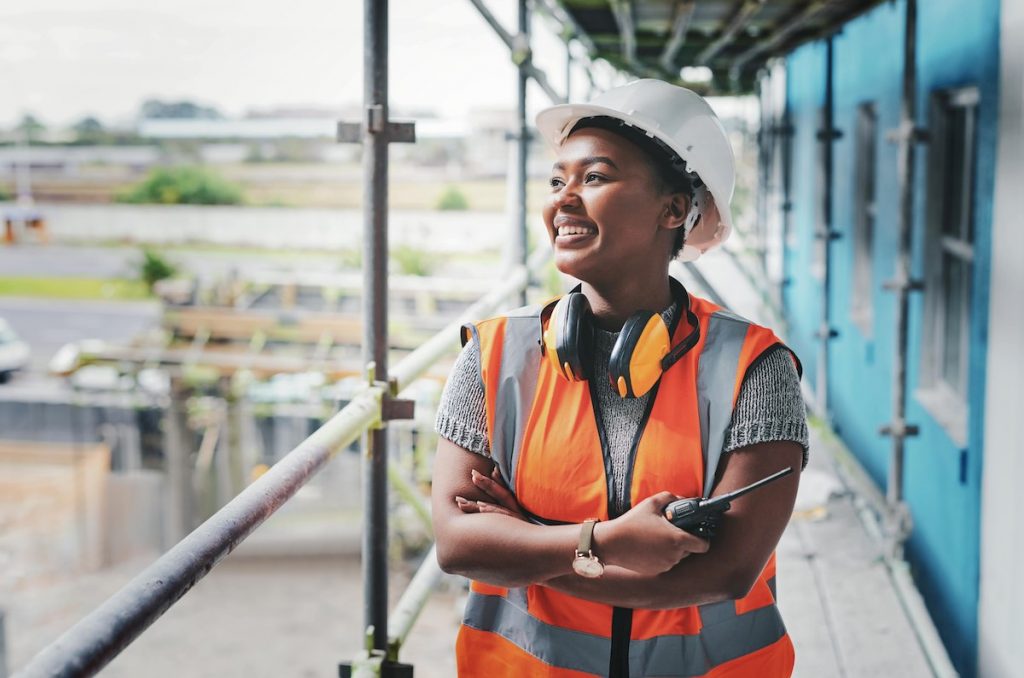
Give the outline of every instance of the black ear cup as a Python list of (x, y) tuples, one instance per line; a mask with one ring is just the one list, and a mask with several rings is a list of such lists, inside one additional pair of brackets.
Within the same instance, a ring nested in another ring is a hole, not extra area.
[(588, 300), (583, 293), (571, 292), (560, 299), (554, 307), (544, 337), (545, 355), (554, 368), (565, 378), (571, 381), (580, 381), (588, 379), (592, 360), (593, 329), (590, 320), (591, 311)]
[(660, 314), (644, 310), (633, 314), (625, 323), (612, 350), (609, 365), (609, 378), (613, 389), (623, 398), (639, 397), (647, 393), (658, 382), (663, 370), (662, 361), (670, 349), (670, 341), (669, 330)]
[[(640, 397), (651, 390), (666, 370), (690, 350), (697, 342), (700, 336), (698, 319), (691, 309), (685, 289), (676, 280), (671, 281), (673, 292), (692, 330), (675, 348), (671, 344), (672, 331), (659, 313), (644, 310), (636, 312), (626, 321), (612, 350), (609, 363), (609, 376), (612, 388), (623, 398)], [(594, 333), (589, 302), (584, 294), (574, 290), (543, 310), (545, 314), (551, 309), (542, 337), (545, 358), (556, 371), (569, 381), (583, 381), (589, 379), (594, 357), (593, 350)]]

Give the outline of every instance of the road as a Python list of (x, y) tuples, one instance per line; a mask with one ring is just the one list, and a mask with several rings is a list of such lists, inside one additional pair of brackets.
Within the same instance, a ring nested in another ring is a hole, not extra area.
[(0, 297), (0, 317), (5, 318), (17, 334), (31, 346), (31, 372), (16, 377), (12, 384), (24, 384), (37, 381), (46, 371), (48, 363), (56, 351), (66, 343), (90, 339), (125, 342), (142, 332), (159, 327), (160, 305), (156, 302), (61, 301), (54, 300)]

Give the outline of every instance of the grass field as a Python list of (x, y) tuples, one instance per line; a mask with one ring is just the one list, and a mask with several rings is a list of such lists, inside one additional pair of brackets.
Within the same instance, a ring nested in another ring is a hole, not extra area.
[(123, 279), (65, 278), (14, 277), (0, 277), (0, 296), (12, 296), (57, 299), (90, 300), (136, 300), (149, 299), (150, 295), (144, 283), (140, 281)]
[[(363, 195), (362, 177), (348, 172), (330, 172), (331, 166), (228, 166), (217, 167), (218, 174), (241, 187), (246, 205), (263, 206), (338, 208), (356, 209), (361, 206)], [(482, 179), (448, 180), (438, 177), (416, 180), (394, 176), (389, 183), (389, 204), (392, 209), (415, 210), (436, 210), (444, 192), (454, 187), (465, 199), (468, 210), (505, 212), (509, 189), (504, 179)], [(39, 202), (112, 203), (118, 194), (130, 189), (142, 177), (134, 177), (127, 173), (91, 172), (86, 168), (78, 178), (40, 173), (33, 176), (33, 193)], [(547, 187), (544, 181), (532, 180), (528, 186), (528, 210), (533, 213), (540, 210)]]

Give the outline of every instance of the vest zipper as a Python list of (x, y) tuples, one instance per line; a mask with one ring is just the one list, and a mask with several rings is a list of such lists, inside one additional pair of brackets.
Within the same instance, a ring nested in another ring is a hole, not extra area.
[[(610, 641), (609, 678), (630, 678), (629, 669), (629, 654), (633, 614), (633, 609), (614, 606), (612, 617)], [(611, 455), (606, 437), (595, 384), (593, 380), (589, 380), (588, 385), (599, 436), (605, 468), (608, 504), (608, 515), (611, 520), (621, 514), (615, 509), (613, 498), (614, 489), (612, 477)], [(639, 445), (653, 408), (660, 386), (660, 380), (652, 390), (641, 421), (631, 445), (624, 483), (626, 511), (631, 507), (630, 491), (634, 464)]]

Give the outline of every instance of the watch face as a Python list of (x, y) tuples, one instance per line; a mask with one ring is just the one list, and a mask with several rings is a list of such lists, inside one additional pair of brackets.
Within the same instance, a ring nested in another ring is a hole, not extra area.
[(604, 571), (604, 566), (596, 557), (580, 555), (573, 562), (573, 568), (575, 572), (581, 576), (588, 578), (596, 578), (601, 576)]

